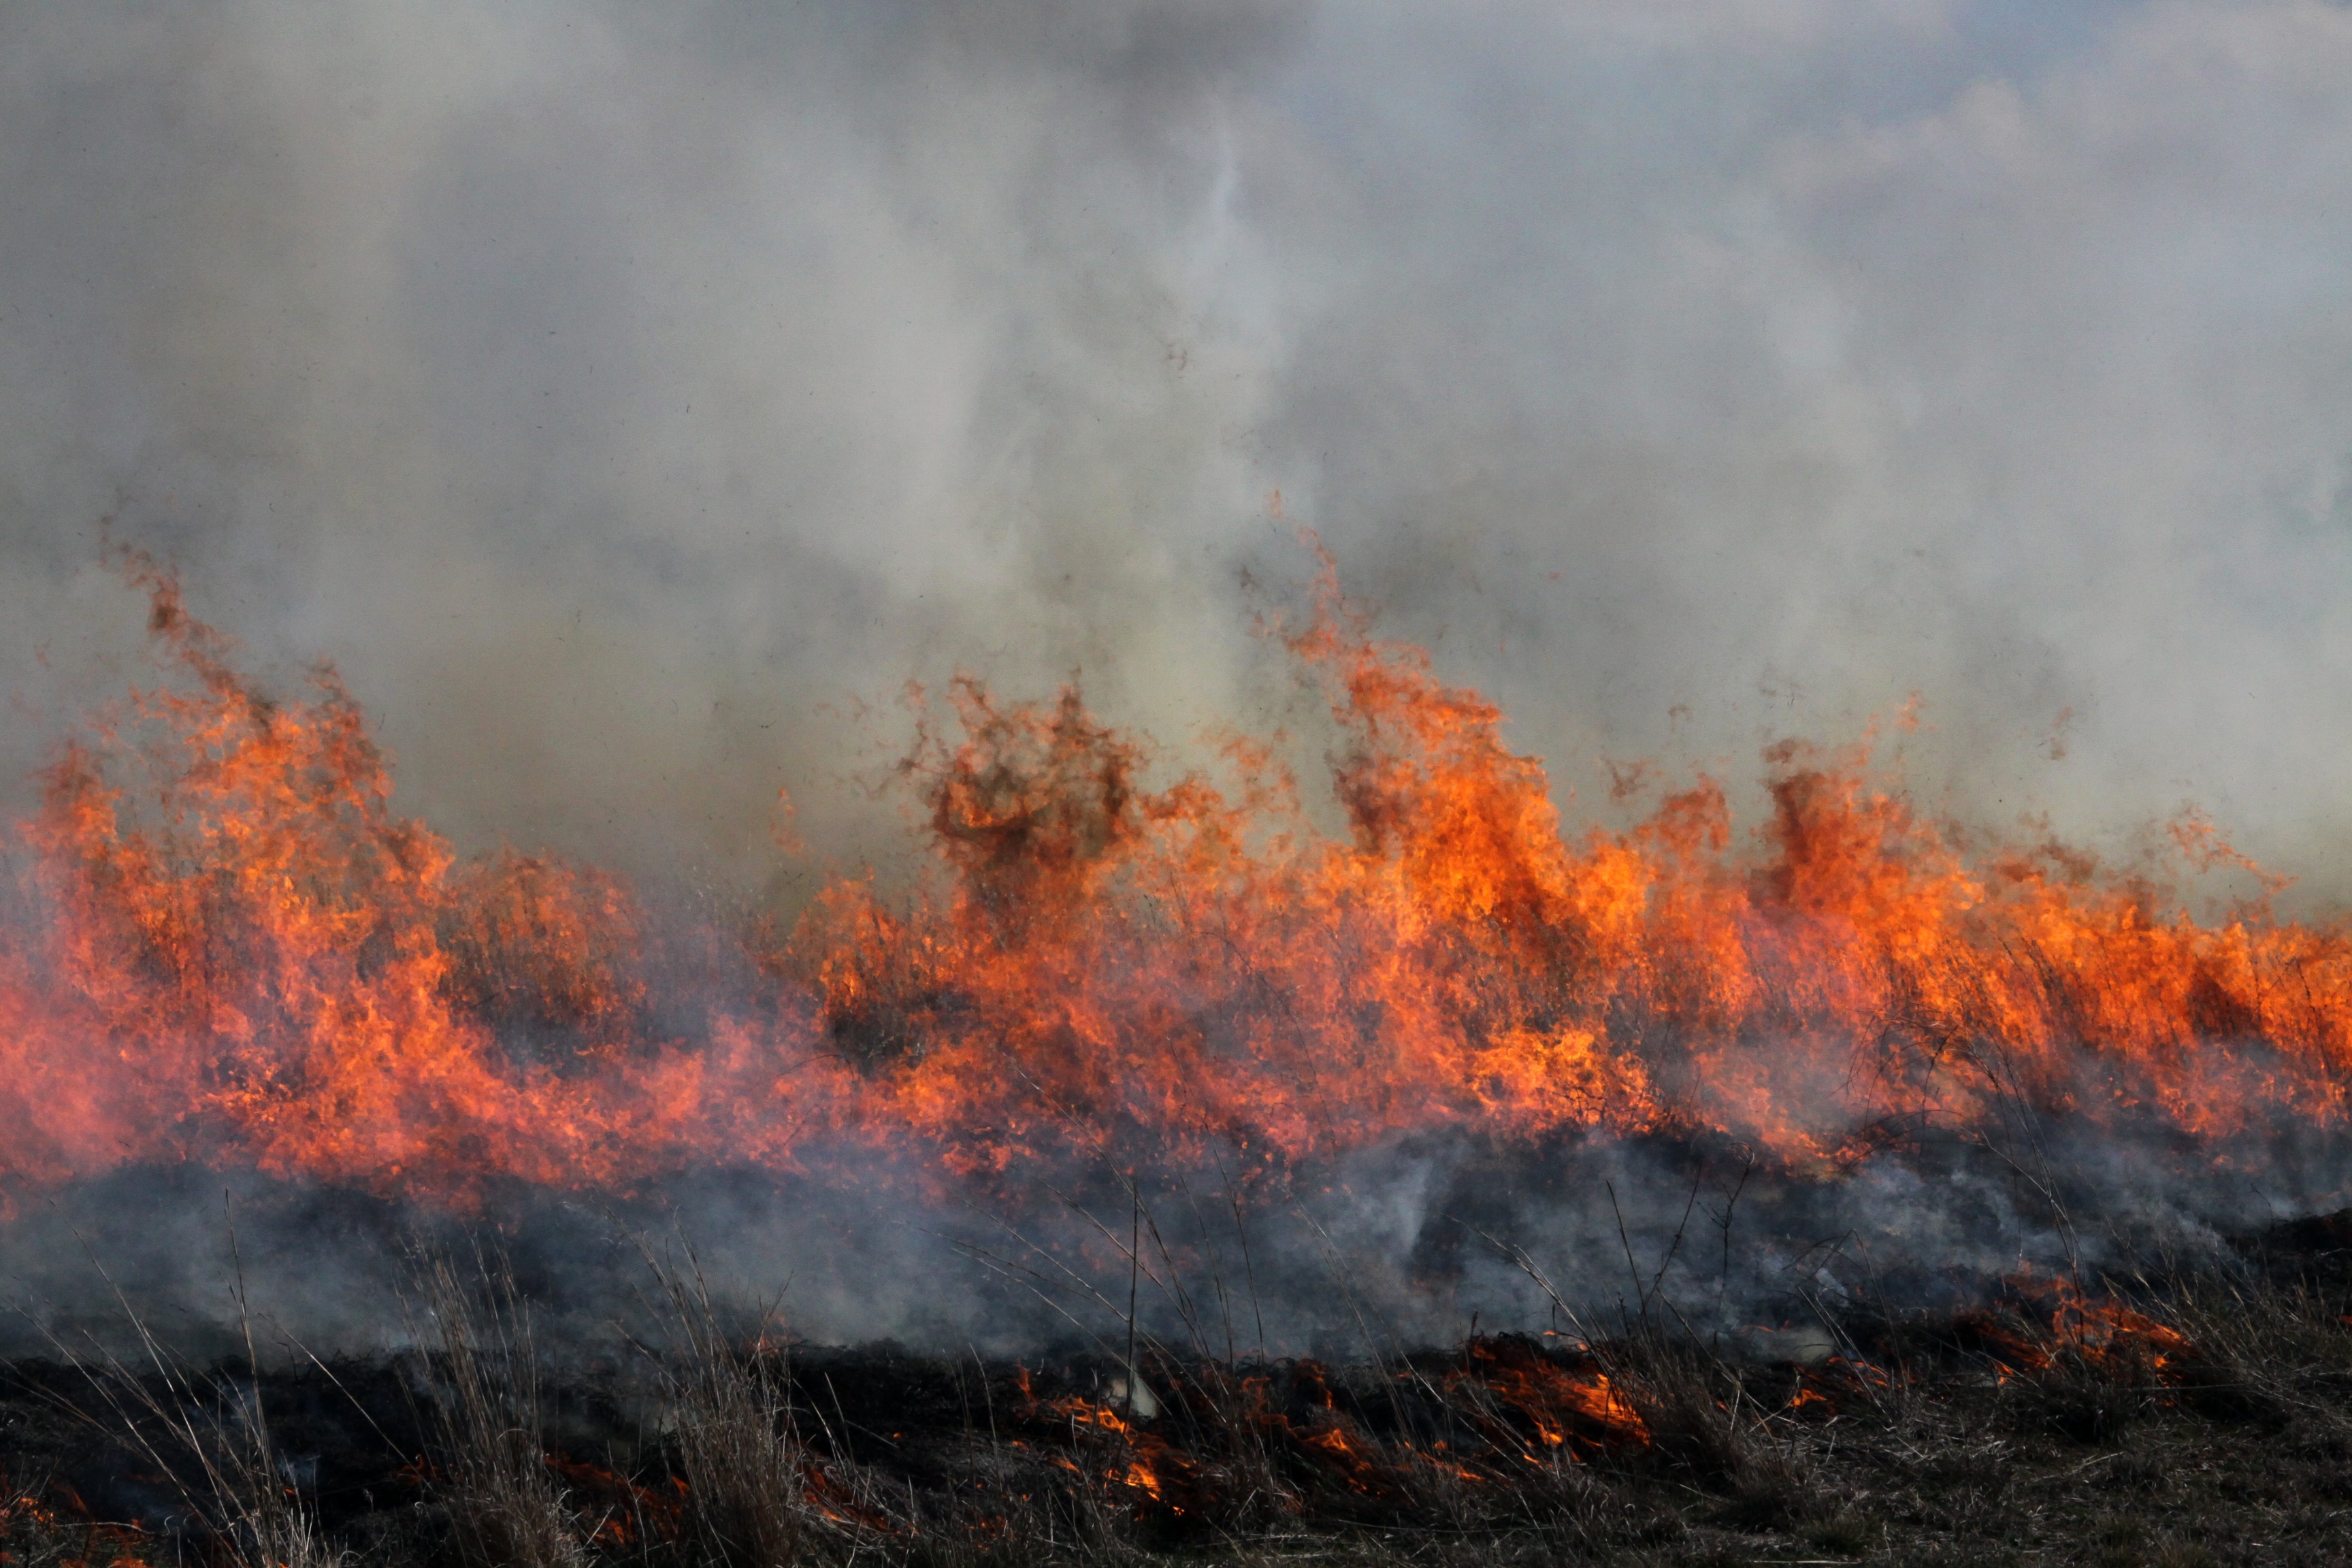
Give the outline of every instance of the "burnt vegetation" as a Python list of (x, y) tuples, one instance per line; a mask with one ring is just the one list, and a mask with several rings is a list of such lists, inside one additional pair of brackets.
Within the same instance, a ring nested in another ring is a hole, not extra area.
[[(419, 1260), (399, 1353), (366, 1363), (180, 1361), (132, 1319), (127, 1360), (89, 1342), (12, 1368), (0, 1405), (0, 1556), (9, 1563), (510, 1567), (1261, 1561), (2336, 1563), (2352, 1554), (2352, 1219), (2308, 1219), (2189, 1265), (2087, 1267), (2074, 1215), (2113, 1221), (2116, 1258), (2146, 1258), (2084, 1149), (2158, 1156), (2170, 1179), (2293, 1186), (2352, 1126), (2352, 926), (2280, 921), (2263, 900), (2277, 886), (2190, 818), (2174, 826), (2184, 867), (2250, 877), (2262, 894), (2200, 919), (2179, 890), (2052, 847), (1982, 849), (1872, 780), (1870, 748), (1767, 752), (1771, 816), (1743, 846), (1721, 784), (1701, 774), (1628, 829), (1564, 832), (1542, 763), (1504, 745), (1501, 711), (1408, 646), (1373, 641), (1324, 559), (1313, 616), (1284, 639), (1330, 708), (1336, 833), (1317, 826), (1271, 741), (1231, 740), (1221, 770), (1153, 784), (1150, 751), (1093, 720), (1074, 690), (1047, 704), (998, 704), (975, 679), (952, 686), (953, 733), (923, 725), (902, 769), (930, 852), (908, 887), (831, 874), (790, 925), (651, 905), (595, 868), (508, 850), (473, 858), (392, 810), (391, 764), (330, 672), (300, 700), (265, 700), (145, 562), (167, 680), (109, 708), (45, 775), (42, 809), (21, 831), (30, 917), (0, 933), (0, 1176), (28, 1197), (143, 1165), (242, 1171), (453, 1216), (494, 1214), (499, 1193), (596, 1204), (693, 1172), (803, 1177), (876, 1206), (900, 1190), (1018, 1216), (1054, 1200), (1093, 1224), (1125, 1275), (1082, 1308), (1124, 1339), (1040, 1346), (1024, 1364), (805, 1345), (716, 1303), (688, 1261), (647, 1256), (656, 1332), (600, 1347), (534, 1337), (530, 1292), (494, 1251)], [(1636, 1267), (1632, 1309), (1595, 1323), (1551, 1290), (1554, 1331), (1429, 1348), (1379, 1337), (1322, 1363), (1240, 1354), (1231, 1289), (1192, 1194), (1223, 1332), (1208, 1333), (1144, 1200), (1150, 1172), (1216, 1171), (1255, 1303), (1243, 1202), (1275, 1209), (1339, 1160), (1442, 1145), (1470, 1159), (1444, 1235), (1415, 1245), (1416, 1279), (1460, 1279), (1460, 1250), (1514, 1228), (1512, 1195), (1572, 1186), (1571, 1150), (1608, 1145), (1664, 1168), (1732, 1156), (1719, 1276), (1731, 1278), (1731, 1205), (1759, 1171), (1773, 1238), (1832, 1236), (1831, 1184), (1893, 1152), (1964, 1222), (1971, 1176), (2048, 1214), (2069, 1268), (1982, 1288), (1977, 1264), (1907, 1254), (1865, 1288), (1727, 1334), (1739, 1301), (1669, 1300), (1700, 1179), (1663, 1258)], [(1191, 1332), (1176, 1345), (1139, 1328), (1139, 1279), (1166, 1289)], [(954, 1244), (1007, 1280), (1023, 1269)]]
[(1343, 1363), (1074, 1349), (1013, 1363), (797, 1344), (719, 1310), (690, 1264), (648, 1254), (660, 1334), (617, 1353), (534, 1345), (529, 1305), (496, 1253), (419, 1261), (408, 1351), (376, 1360), (183, 1366), (141, 1332), (146, 1360), (69, 1353), (9, 1367), (0, 1406), (0, 1462), (7, 1480), (0, 1562), (27, 1564), (414, 1564), (417, 1568), (772, 1568), (799, 1563), (2317, 1563), (2343, 1561), (2352, 1531), (2352, 1214), (2299, 1222), (2241, 1242), (2227, 1264), (2133, 1280), (2020, 1277), (1962, 1309), (1899, 1313), (1853, 1302), (1807, 1335), (1708, 1343), (1657, 1302), (1604, 1332), (1480, 1335), (1449, 1350), (1391, 1350)]

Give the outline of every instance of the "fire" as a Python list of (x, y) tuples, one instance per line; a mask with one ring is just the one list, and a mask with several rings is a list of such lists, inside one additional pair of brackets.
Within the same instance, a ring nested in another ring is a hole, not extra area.
[[(79, 1550), (74, 1555), (43, 1559), (58, 1563), (60, 1568), (145, 1568), (153, 1542), (135, 1525), (94, 1522), (79, 1494), (67, 1482), (53, 1480), (47, 1489), (57, 1497), (59, 1506), (52, 1507), (31, 1493), (9, 1487), (5, 1501), (0, 1501), (0, 1539), (11, 1537), (19, 1528), (28, 1528), (52, 1543), (50, 1550), (71, 1550), (58, 1540), (61, 1532), (76, 1538)], [(0, 1562), (15, 1563), (23, 1554), (0, 1547)]]
[[(955, 732), (926, 731), (907, 766), (929, 809), (934, 875), (907, 898), (837, 878), (790, 931), (752, 940), (763, 992), (654, 1006), (646, 918), (620, 882), (589, 868), (509, 852), (463, 860), (431, 828), (393, 812), (391, 764), (331, 671), (298, 700), (271, 700), (236, 670), (228, 641), (190, 617), (168, 575), (137, 563), (173, 678), (97, 716), (44, 774), (41, 808), (21, 829), (37, 921), (0, 938), (0, 1159), (20, 1190), (139, 1161), (203, 1161), (467, 1205), (499, 1180), (620, 1191), (688, 1165), (795, 1166), (820, 1141), (918, 1150), (945, 1174), (988, 1179), (1057, 1155), (1239, 1153), (1258, 1174), (1404, 1133), (1454, 1128), (1502, 1143), (1665, 1128), (1720, 1131), (1799, 1167), (1850, 1159), (1889, 1126), (1989, 1127), (2009, 1102), (2090, 1121), (2129, 1119), (2208, 1142), (2292, 1123), (2342, 1127), (2352, 1047), (2352, 934), (2244, 907), (2216, 921), (2054, 846), (1974, 851), (1871, 779), (1864, 754), (1781, 745), (1767, 754), (1771, 817), (1740, 843), (1721, 785), (1702, 775), (1629, 832), (1564, 832), (1540, 761), (1509, 750), (1494, 704), (1440, 679), (1425, 652), (1373, 637), (1326, 565), (1313, 615), (1286, 637), (1345, 737), (1329, 781), (1347, 831), (1318, 833), (1271, 745), (1236, 738), (1216, 771), (1151, 786), (1141, 744), (1097, 722), (1073, 691), (1045, 706), (1004, 704), (969, 679), (950, 691)], [(2190, 823), (2182, 851), (2208, 862), (2231, 852)]]
[[(1204, 1479), (1200, 1463), (1160, 1436), (1120, 1415), (1116, 1410), (1074, 1394), (1048, 1399), (1036, 1395), (1026, 1367), (1016, 1369), (1016, 1385), (1022, 1397), (1014, 1418), (1033, 1429), (1055, 1430), (1073, 1443), (1090, 1440), (1111, 1456), (1108, 1463), (1099, 1467), (1107, 1479), (1128, 1491), (1139, 1510), (1160, 1510), (1179, 1518), (1197, 1509), (1196, 1498)], [(1086, 1474), (1073, 1460), (1057, 1455), (1058, 1462), (1074, 1473)]]
[[(1448, 1383), (1475, 1382), (1532, 1432), (1540, 1447), (1577, 1454), (1608, 1447), (1645, 1446), (1649, 1430), (1636, 1409), (1604, 1372), (1590, 1364), (1567, 1364), (1517, 1335), (1475, 1338), (1465, 1346), (1465, 1368)], [(1491, 1434), (1506, 1452), (1523, 1446), (1500, 1431)], [(1541, 1462), (1537, 1453), (1524, 1453), (1529, 1461)]]
[(2140, 1372), (2163, 1384), (2176, 1381), (2185, 1365), (2198, 1359), (2197, 1348), (2184, 1333), (2117, 1300), (2087, 1294), (2070, 1279), (2035, 1275), (2028, 1269), (2002, 1282), (2015, 1311), (1978, 1310), (1959, 1320), (2006, 1373), (2048, 1372), (2064, 1359), (2116, 1373)]
[(549, 1452), (545, 1462), (576, 1491), (572, 1506), (590, 1521), (589, 1537), (599, 1545), (619, 1548), (636, 1546), (647, 1531), (659, 1538), (675, 1536), (684, 1517), (684, 1482), (673, 1479), (666, 1489), (646, 1486), (607, 1467)]

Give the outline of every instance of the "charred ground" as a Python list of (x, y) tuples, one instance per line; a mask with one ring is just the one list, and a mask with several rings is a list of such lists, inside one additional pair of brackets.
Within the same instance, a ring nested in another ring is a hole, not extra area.
[[(507, 850), (476, 858), (393, 808), (393, 763), (331, 672), (292, 699), (261, 691), (153, 562), (122, 563), (152, 599), (160, 680), (92, 716), (46, 772), (0, 924), (0, 1162), (16, 1284), (83, 1315), (31, 1319), (70, 1359), (16, 1363), (0, 1413), (11, 1561), (591, 1565), (1267, 1557), (1527, 1561), (2339, 1561), (2352, 1511), (2352, 1226), (2325, 1219), (2225, 1244), (2215, 1230), (2341, 1207), (2352, 1119), (2352, 925), (2280, 919), (2277, 887), (2192, 814), (2131, 868), (1931, 820), (1867, 743), (1767, 750), (1768, 816), (1738, 834), (1725, 786), (1702, 773), (1625, 829), (1563, 826), (1544, 763), (1508, 746), (1501, 710), (1347, 603), (1327, 556), (1307, 613), (1274, 628), (1330, 712), (1330, 812), (1316, 816), (1276, 737), (1234, 737), (1197, 771), (1171, 773), (1070, 694), (1015, 704), (960, 680), (903, 759), (927, 853), (907, 887), (837, 868), (793, 919), (648, 901), (601, 870)], [(801, 1272), (798, 1321), (850, 1350), (781, 1342), (719, 1306), (740, 1285), (618, 1252), (607, 1215), (636, 1205)], [(241, 1331), (165, 1322), (142, 1344), (134, 1302), (186, 1300), (210, 1278), (198, 1239), (258, 1211), (225, 1189), (278, 1184), (233, 1259)], [(250, 1363), (247, 1271), (327, 1343), (407, 1345), (390, 1360)], [(372, 1237), (515, 1215), (508, 1253), (424, 1242), (403, 1303), (365, 1255)], [(1455, 1337), (1466, 1317), (1539, 1324), (1546, 1270), (1633, 1299), (1605, 1321), (1555, 1295), (1549, 1335)], [(588, 1334), (647, 1262), (659, 1332)], [(128, 1285), (91, 1295), (50, 1289), (87, 1251)], [(1058, 1313), (1101, 1337), (1056, 1352), (1037, 1324)]]
[(2352, 1542), (2352, 1211), (2243, 1237), (2223, 1266), (2126, 1279), (2023, 1277), (1958, 1310), (1893, 1313), (1864, 1303), (1732, 1349), (1685, 1331), (1665, 1301), (1591, 1335), (1479, 1336), (1454, 1348), (1335, 1361), (1226, 1362), (1137, 1352), (1140, 1390), (1124, 1356), (1066, 1348), (1018, 1363), (764, 1342), (727, 1331), (689, 1274), (665, 1275), (676, 1321), (665, 1343), (537, 1351), (510, 1274), (443, 1265), (422, 1301), (423, 1351), (278, 1368), (47, 1359), (10, 1364), (0, 1401), (0, 1458), (8, 1483), (5, 1561), (30, 1564), (357, 1560), (392, 1564), (1101, 1563), (1197, 1561), (1728, 1563), (2338, 1563)]

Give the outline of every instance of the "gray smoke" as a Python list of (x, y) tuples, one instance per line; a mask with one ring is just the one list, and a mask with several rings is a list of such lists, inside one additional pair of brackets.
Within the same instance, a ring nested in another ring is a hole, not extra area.
[[(898, 689), (968, 667), (1025, 693), (1080, 672), (1097, 706), (1181, 750), (1202, 728), (1311, 718), (1251, 617), (1297, 602), (1309, 523), (1382, 621), (1501, 700), (1566, 797), (1633, 756), (1745, 777), (1769, 735), (1844, 737), (1918, 691), (1927, 705), (1902, 763), (1926, 802), (2000, 827), (2031, 812), (2112, 854), (2189, 799), (2322, 909), (2352, 890), (2342, 778), (2352, 735), (2352, 11), (2322, 1), (1650, 0), (1317, 7), (1292, 0), (974, 0), (846, 5), (433, 0), (372, 5), (0, 2), (0, 802), (13, 813), (75, 713), (139, 677), (140, 605), (98, 565), (100, 525), (179, 564), (193, 601), (281, 685), (333, 658), (399, 758), (402, 804), (467, 845), (553, 845), (632, 871), (758, 889), (781, 875), (768, 828), (780, 785), (820, 853), (849, 863), (898, 843), (898, 818), (856, 785), (898, 737)], [(2226, 1180), (2120, 1139), (2054, 1151), (2073, 1211), (1997, 1160), (1879, 1159), (1837, 1186), (1755, 1193), (1718, 1239), (1727, 1159), (1601, 1143), (1521, 1166), (1446, 1144), (1372, 1150), (1252, 1215), (1254, 1261), (1219, 1226), (1213, 1183), (1150, 1194), (1171, 1249), (1146, 1316), (1181, 1339), (1174, 1284), (1288, 1350), (1441, 1337), (1551, 1311), (1504, 1242), (1595, 1312), (1650, 1285), (1727, 1322), (1766, 1322), (1864, 1286), (1922, 1300), (1938, 1278), (2211, 1247), (2215, 1233), (2346, 1202), (2339, 1149), (2260, 1149)], [(870, 1170), (797, 1185), (710, 1174), (616, 1216), (539, 1194), (513, 1224), (536, 1289), (585, 1323), (625, 1313), (630, 1232), (689, 1234), (743, 1300), (778, 1290), (808, 1333), (1018, 1348), (1066, 1330), (1113, 1332), (1133, 1203), (1100, 1172), (1018, 1214), (979, 1214)], [(0, 1239), (8, 1293), (52, 1328), (120, 1321), (93, 1258), (137, 1300), (222, 1326), (235, 1212), (261, 1305), (320, 1345), (378, 1337), (404, 1240), (449, 1218), (239, 1178), (142, 1169), (26, 1200)]]
[(2327, 3), (1724, 0), (1315, 7), (1285, 0), (628, 5), (434, 0), (352, 9), (222, 1), (0, 6), (0, 681), (18, 700), (0, 757), (12, 789), (77, 707), (136, 674), (137, 605), (93, 567), (97, 521), (180, 563), (196, 605), (288, 682), (314, 658), (337, 659), (400, 761), (404, 804), (467, 843), (552, 844), (623, 866), (758, 883), (775, 788), (792, 788), (811, 841), (849, 860), (890, 844), (897, 826), (844, 782), (888, 743), (899, 683), (967, 666), (1033, 692), (1077, 668), (1100, 707), (1181, 747), (1200, 725), (1296, 715), (1249, 615), (1296, 589), (1295, 523), (1318, 527), (1391, 632), (1430, 640), (1449, 676), (1498, 695), (1562, 788), (1593, 792), (1596, 756), (1658, 755), (1746, 776), (1768, 731), (1843, 735), (1917, 689), (1928, 704), (1905, 763), (1922, 795), (1998, 826), (2031, 810), (2105, 848), (2190, 797), (2322, 903), (2352, 887), (2341, 800), (2352, 654), (2335, 613), (2352, 586), (2352, 14)]
[(262, 1339), (318, 1352), (380, 1351), (402, 1342), (419, 1258), (436, 1254), (509, 1270), (551, 1342), (602, 1346), (623, 1325), (657, 1339), (663, 1325), (649, 1256), (701, 1279), (725, 1310), (820, 1344), (893, 1341), (937, 1353), (1121, 1352), (1129, 1324), (1174, 1350), (1213, 1356), (1313, 1354), (1348, 1361), (1455, 1342), (1475, 1328), (1609, 1332), (1646, 1316), (1776, 1354), (1866, 1316), (1969, 1306), (2021, 1273), (2103, 1284), (2184, 1268), (2240, 1270), (2269, 1226), (2352, 1204), (2345, 1138), (2295, 1131), (2189, 1152), (2160, 1130), (2051, 1124), (2026, 1137), (1938, 1137), (1811, 1177), (1752, 1161), (1737, 1147), (1603, 1136), (1532, 1151), (1447, 1136), (1408, 1138), (1305, 1166), (1282, 1182), (1228, 1186), (1230, 1164), (1148, 1171), (1134, 1187), (1108, 1167), (1069, 1162), (1007, 1185), (942, 1184), (874, 1153), (809, 1148), (809, 1173), (692, 1173), (624, 1196), (507, 1192), (477, 1215), (190, 1166), (131, 1169), (29, 1197), (0, 1233), (0, 1357), (125, 1338), (135, 1316), (195, 1355), (235, 1353), (246, 1333), (239, 1292)]

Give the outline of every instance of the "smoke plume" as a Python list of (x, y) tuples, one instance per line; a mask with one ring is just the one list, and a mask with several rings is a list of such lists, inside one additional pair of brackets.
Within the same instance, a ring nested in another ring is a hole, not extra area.
[[(905, 845), (899, 814), (868, 787), (906, 742), (899, 691), (970, 670), (1018, 697), (1077, 679), (1094, 712), (1160, 741), (1163, 773), (1233, 727), (1322, 745), (1330, 718), (1257, 626), (1305, 600), (1314, 529), (1386, 634), (1428, 646), (1443, 679), (1491, 694), (1577, 824), (1619, 811), (1608, 785), (1714, 773), (1753, 825), (1757, 747), (1790, 733), (1842, 742), (1919, 700), (1898, 761), (1920, 809), (2133, 859), (2147, 825), (2196, 804), (2253, 858), (2299, 879), (2282, 909), (2330, 911), (2352, 888), (2340, 779), (2352, 731), (2352, 11), (2322, 1), (1606, 0), (1578, 5), (1312, 5), (1297, 0), (1028, 0), (648, 6), (442, 0), (334, 11), (268, 0), (0, 5), (0, 805), (20, 816), (76, 716), (142, 675), (143, 601), (104, 565), (104, 539), (150, 551), (279, 688), (331, 660), (397, 763), (398, 805), (468, 849), (552, 847), (635, 879), (793, 906), (818, 879), (776, 846), (780, 788), (817, 860), (852, 868)], [(1264, 1226), (1251, 1304), (1294, 1349), (1328, 1329), (1333, 1257), (1357, 1259), (1361, 1316), (1408, 1337), (1542, 1310), (1540, 1291), (1492, 1238), (1549, 1237), (1530, 1263), (1589, 1291), (1717, 1289), (1727, 1314), (1843, 1286), (1758, 1237), (1839, 1237), (1838, 1268), (2057, 1265), (2098, 1250), (2057, 1193), (1971, 1164), (1866, 1161), (1845, 1187), (1757, 1193), (1749, 1249), (1699, 1270), (1689, 1216), (1731, 1190), (1631, 1142), (1518, 1171), (1444, 1141), (1359, 1150)], [(1081, 1192), (1034, 1237), (911, 1203), (888, 1220), (821, 1180), (788, 1203), (696, 1176), (619, 1218), (734, 1235), (746, 1290), (773, 1257), (806, 1258), (813, 1331), (1022, 1339), (1047, 1321), (1020, 1270), (1052, 1254), (1110, 1279), (1125, 1265), (1087, 1238), (1143, 1212), (1135, 1187)], [(103, 1230), (132, 1286), (163, 1300), (215, 1289), (227, 1216), (207, 1178), (138, 1167), (17, 1215), (6, 1259), (30, 1289), (70, 1296), (71, 1235)], [(393, 1202), (257, 1189), (258, 1264), (325, 1339), (356, 1332), (415, 1215)], [(2180, 1244), (2342, 1197), (2332, 1151), (2263, 1151), (2258, 1179), (2188, 1192), (2127, 1140), (2055, 1154), (2080, 1200)], [(536, 1247), (610, 1246), (614, 1222), (542, 1194)], [(1204, 1221), (1179, 1247), (1226, 1301), (1244, 1238)], [(357, 1238), (307, 1273), (268, 1260), (319, 1235)], [(1215, 1186), (1150, 1194), (1163, 1218)]]
[(1290, 700), (1247, 622), (1306, 569), (1289, 529), (1313, 523), (1401, 634), (1498, 698), (1562, 784), (1594, 793), (1596, 756), (1745, 765), (1767, 733), (1841, 734), (1921, 693), (1913, 785), (1985, 821), (2046, 810), (2071, 837), (2105, 845), (2191, 797), (2318, 900), (2339, 894), (2347, 648), (2330, 619), (2347, 587), (2349, 178), (2352, 17), (2325, 3), (1814, 5), (1780, 0), (1423, 8), (1171, 0), (638, 8), (430, 1), (352, 14), (221, 3), (9, 7), (1, 21), (0, 674), (21, 705), (0, 753), (11, 788), (88, 696), (119, 685), (138, 608), (94, 567), (98, 522), (179, 563), (197, 607), (286, 673), (334, 658), (400, 760), (404, 804), (472, 843), (554, 844), (632, 868), (759, 881), (775, 789), (792, 788), (809, 839), (853, 860), (890, 842), (849, 778), (900, 682), (971, 666), (1018, 689), (1080, 672), (1097, 706), (1169, 742)]

